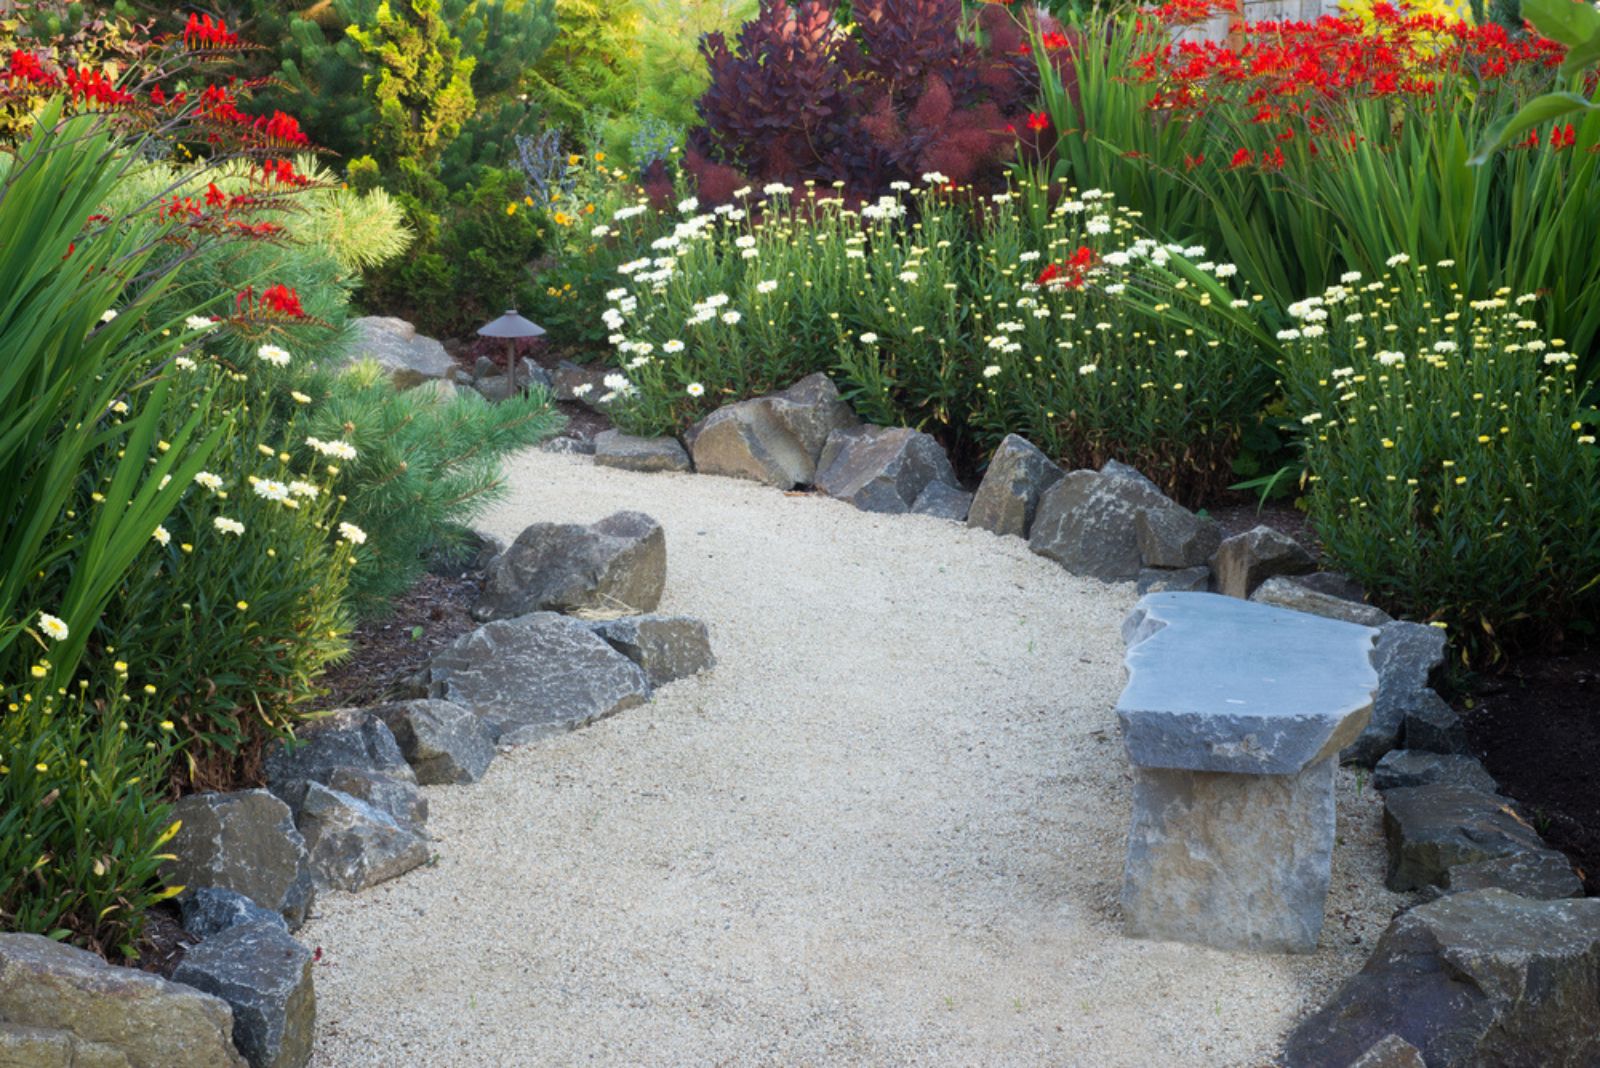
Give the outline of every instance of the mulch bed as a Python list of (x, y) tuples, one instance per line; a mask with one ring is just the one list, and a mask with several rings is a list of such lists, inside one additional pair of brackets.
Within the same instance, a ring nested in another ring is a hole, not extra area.
[(446, 575), (427, 574), (415, 586), (392, 601), (390, 614), (360, 623), (351, 636), (351, 655), (321, 678), (327, 693), (317, 702), (324, 709), (362, 706), (382, 701), (396, 682), (420, 670), (437, 651), (478, 626), (469, 613), (480, 591), (475, 575), (466, 573)]
[(1567, 853), (1581, 870), (1588, 895), (1600, 897), (1600, 643), (1517, 659), (1506, 673), (1479, 681), (1476, 687), (1457, 701), (1471, 744), (1506, 794), (1522, 803), (1535, 827), (1553, 846)]
[(136, 948), (139, 955), (135, 961), (113, 960), (112, 963), (123, 964), (169, 979), (189, 948), (200, 940), (188, 933), (182, 928), (181, 914), (177, 906), (170, 901), (157, 904), (146, 911), (144, 931)]

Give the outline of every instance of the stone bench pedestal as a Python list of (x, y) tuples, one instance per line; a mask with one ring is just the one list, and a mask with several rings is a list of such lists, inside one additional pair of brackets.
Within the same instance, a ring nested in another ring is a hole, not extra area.
[(1134, 807), (1121, 899), (1128, 935), (1263, 952), (1311, 952), (1322, 928), (1335, 834), (1334, 777), (1339, 751), (1357, 737), (1369, 719), (1378, 677), (1371, 661), (1376, 629), (1211, 594), (1159, 593), (1143, 597), (1124, 625), (1129, 681), (1116, 707), (1134, 777)]

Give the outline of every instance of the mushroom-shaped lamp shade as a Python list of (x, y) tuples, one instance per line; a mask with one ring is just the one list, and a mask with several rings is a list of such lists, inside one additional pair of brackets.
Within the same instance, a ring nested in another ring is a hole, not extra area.
[(503, 315), (478, 329), (477, 333), (481, 336), (499, 338), (518, 339), (544, 336), (547, 332), (541, 327), (521, 316), (512, 308)]

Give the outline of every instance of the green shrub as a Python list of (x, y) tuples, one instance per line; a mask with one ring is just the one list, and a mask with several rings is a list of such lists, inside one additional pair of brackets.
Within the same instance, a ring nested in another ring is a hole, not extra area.
[[(482, 170), (477, 184), (453, 194), (409, 161), (403, 161), (390, 188), (418, 239), (408, 256), (366, 273), (361, 302), (370, 311), (404, 317), (426, 334), (448, 337), (466, 333), (502, 313), (508, 307), (531, 308), (534, 298), (531, 265), (545, 247), (546, 223), (527, 203), (520, 175), (508, 171)], [(376, 181), (376, 169), (364, 160), (352, 165), (352, 184), (369, 189)]]
[(1448, 280), (1452, 265), (1413, 264), (1398, 256), (1377, 280), (1348, 279), (1289, 310), (1297, 325), (1285, 331), (1284, 379), (1294, 413), (1303, 426), (1309, 511), (1331, 560), (1363, 582), (1378, 603), (1398, 613), (1445, 624), (1463, 656), (1491, 660), (1505, 646), (1551, 638), (1587, 619), (1600, 607), (1600, 450), (1595, 449), (1598, 417), (1577, 398), (1575, 354), (1540, 330), (1536, 297), (1505, 290), (1474, 300)]
[(555, 0), (555, 18), (560, 30), (553, 43), (527, 74), (529, 94), (543, 109), (547, 120), (577, 134), (587, 123), (632, 112), (638, 96), (641, 12), (637, 0)]
[(347, 439), (357, 450), (357, 458), (341, 465), (348, 496), (342, 515), (367, 533), (366, 562), (351, 575), (351, 592), (357, 606), (368, 611), (384, 611), (387, 599), (414, 584), (423, 572), (425, 556), (453, 530), (465, 525), (503, 491), (499, 462), (508, 453), (552, 435), (562, 424), (546, 396), (538, 390), (491, 405), (474, 396), (443, 397), (431, 387), (396, 393), (374, 366), (366, 365), (320, 379), (319, 401), (311, 410), (306, 428), (314, 435)]
[(120, 717), (147, 708), (144, 701), (133, 702), (114, 692), (95, 702), (37, 685), (0, 690), (7, 709), (0, 721), (0, 927), (68, 939), (104, 954), (133, 957), (148, 907), (182, 890), (182, 886), (161, 889), (156, 870), (165, 856), (161, 849), (177, 830), (158, 789), (168, 749), (166, 741), (140, 742)]
[[(627, 382), (616, 381), (618, 424), (640, 433), (676, 432), (727, 401), (782, 388), (810, 372), (830, 371), (864, 419), (915, 426), (937, 434), (962, 460), (977, 461), (1008, 432), (1023, 433), (1069, 466), (1097, 465), (1112, 456), (1134, 463), (1183, 500), (1196, 500), (1224, 480), (1244, 426), (1252, 422), (1271, 390), (1273, 373), (1245, 332), (1211, 307), (1210, 294), (1179, 315), (1172, 294), (1198, 284), (1178, 275), (1168, 248), (1136, 235), (1131, 220), (1097, 190), (1063, 196), (1052, 210), (1045, 195), (1000, 194), (976, 210), (938, 184), (907, 196), (888, 196), (858, 212), (825, 197), (803, 211), (789, 210), (789, 193), (772, 186), (764, 202), (749, 194), (736, 211), (696, 216), (691, 202), (670, 236), (643, 244), (648, 228), (636, 218), (622, 223), (638, 258), (622, 264), (604, 321), (612, 331)], [(1239, 299), (1223, 284), (1230, 267), (1206, 263), (1209, 289), (1223, 302)]]

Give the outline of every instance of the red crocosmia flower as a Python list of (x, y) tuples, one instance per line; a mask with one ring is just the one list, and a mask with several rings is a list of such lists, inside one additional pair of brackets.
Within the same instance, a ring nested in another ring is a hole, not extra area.
[(1034, 131), (1040, 131), (1046, 129), (1050, 126), (1050, 119), (1047, 113), (1040, 112), (1038, 113), (1030, 113), (1027, 120), (1027, 128)]
[(155, 106), (161, 106), (167, 103), (167, 98), (161, 87), (157, 85), (150, 90), (149, 96), (151, 104)]
[(1062, 269), (1059, 264), (1051, 263), (1044, 268), (1037, 276), (1035, 280), (1035, 285), (1044, 286), (1058, 279), (1062, 273)]
[(296, 290), (279, 284), (264, 290), (261, 296), (261, 304), (276, 312), (295, 318), (304, 318), (305, 314)]
[(1552, 127), (1550, 141), (1552, 148), (1558, 151), (1571, 147), (1575, 144), (1575, 130), (1573, 125), (1569, 123), (1563, 127), (1557, 126)]
[(205, 201), (208, 206), (214, 207), (225, 203), (227, 198), (217, 186), (212, 181), (208, 186), (205, 196)]
[(1249, 148), (1240, 148), (1233, 155), (1230, 162), (1230, 168), (1236, 169), (1250, 164), (1253, 159), (1253, 154)]
[(1192, 170), (1201, 165), (1205, 162), (1205, 155), (1203, 154), (1190, 155), (1186, 154), (1184, 158), (1185, 170)]

